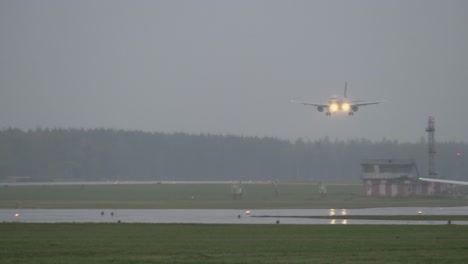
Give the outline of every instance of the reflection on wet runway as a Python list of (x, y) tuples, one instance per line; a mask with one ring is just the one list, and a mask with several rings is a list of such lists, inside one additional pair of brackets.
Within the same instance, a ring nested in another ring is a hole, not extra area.
[[(313, 216), (354, 215), (416, 215), (420, 211), (427, 215), (468, 215), (468, 207), (426, 208), (404, 207), (394, 207), (392, 208), (346, 209), (289, 209), (235, 210), (177, 209), (60, 209), (0, 209), (0, 222), (48, 223), (174, 223), (217, 224), (273, 224), (277, 223), (286, 224), (330, 224), (334, 225), (365, 224), (404, 225), (438, 225), (447, 224), (447, 221), (392, 220), (333, 219), (300, 218), (296, 216), (309, 217)], [(451, 224), (468, 224), (468, 221), (452, 221)], [(275, 215), (279, 217), (258, 217)]]

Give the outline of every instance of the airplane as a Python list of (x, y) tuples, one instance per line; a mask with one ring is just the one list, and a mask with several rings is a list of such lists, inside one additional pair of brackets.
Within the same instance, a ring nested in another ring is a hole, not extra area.
[(446, 180), (441, 179), (427, 178), (419, 177), (418, 179), (422, 181), (433, 182), (444, 183), (458, 185), (468, 185), (468, 182), (464, 181)]
[(330, 97), (329, 102), (325, 104), (314, 103), (292, 100), (290, 102), (306, 105), (316, 106), (318, 111), (322, 113), (325, 109), (325, 115), (330, 116), (339, 112), (348, 112), (348, 115), (353, 116), (355, 111), (356, 113), (360, 107), (369, 105), (378, 104), (384, 101), (370, 101), (368, 102), (360, 100), (356, 100), (352, 101), (347, 98), (347, 82), (345, 82), (344, 93), (344, 97), (342, 98), (334, 96)]

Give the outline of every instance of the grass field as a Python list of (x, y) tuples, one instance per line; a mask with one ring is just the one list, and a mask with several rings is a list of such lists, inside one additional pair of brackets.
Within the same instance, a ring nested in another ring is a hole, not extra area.
[(0, 262), (4, 264), (9, 263), (188, 263), (468, 263), (468, 226), (361, 226), (297, 225), (171, 225), (131, 224), (18, 224), (0, 224)]
[(279, 198), (274, 198), (273, 186), (268, 184), (243, 184), (244, 194), (242, 200), (233, 201), (231, 195), (231, 185), (227, 184), (159, 184), (137, 185), (84, 185), (54, 186), (50, 185), (38, 186), (6, 186), (0, 187), (0, 208), (117, 208), (180, 209), (188, 208), (209, 209), (256, 209), (265, 208), (270, 209), (285, 208), (360, 208), (402, 206), (463, 206), (468, 205), (468, 200), (456, 198), (426, 197), (369, 198), (361, 195), (362, 189), (360, 183), (327, 183), (327, 196), (323, 200), (319, 198), (318, 186), (313, 183), (285, 183), (279, 185)]

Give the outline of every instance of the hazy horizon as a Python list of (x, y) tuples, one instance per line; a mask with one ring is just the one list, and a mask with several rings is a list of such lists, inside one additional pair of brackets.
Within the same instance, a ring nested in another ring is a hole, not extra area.
[[(435, 115), (436, 141), (467, 141), (468, 125), (466, 121), (468, 93), (468, 1), (403, 0), (391, 1), (337, 1), (179, 1), (12, 1), (0, 0), (0, 129), (70, 128), (83, 129), (103, 128), (152, 132), (270, 137), (289, 140), (303, 139), (312, 141), (327, 137), (331, 140), (364, 139), (379, 141), (384, 138), (401, 142), (415, 142), (427, 137), (426, 129), (428, 116)], [(354, 99), (391, 100), (378, 105), (362, 107), (354, 116), (340, 115), (328, 117), (313, 107), (290, 103), (291, 99), (323, 103), (332, 95), (343, 95), (344, 82), (348, 82), (348, 96)]]

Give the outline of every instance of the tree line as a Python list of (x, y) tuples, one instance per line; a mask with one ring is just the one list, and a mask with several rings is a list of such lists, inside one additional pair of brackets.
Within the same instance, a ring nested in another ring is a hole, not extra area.
[[(0, 131), (0, 181), (15, 179), (34, 181), (98, 181), (131, 180), (169, 181), (184, 180), (297, 180), (336, 180), (340, 179), (355, 180), (359, 179), (361, 171), (360, 164), (363, 159), (414, 159), (422, 176), (427, 176), (427, 145), (424, 138), (415, 143), (400, 143), (395, 140), (383, 139), (377, 142), (364, 139), (346, 140), (331, 140), (327, 137), (313, 141), (298, 139), (293, 142), (281, 139), (224, 135), (172, 133), (154, 133), (105, 129), (38, 129), (25, 131), (20, 129), (8, 128)], [(468, 168), (464, 154), (468, 154), (468, 144), (459, 142), (437, 142), (436, 167), (442, 177), (450, 179), (468, 180)]]

